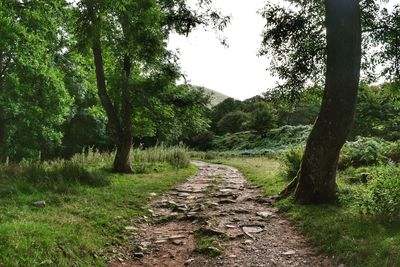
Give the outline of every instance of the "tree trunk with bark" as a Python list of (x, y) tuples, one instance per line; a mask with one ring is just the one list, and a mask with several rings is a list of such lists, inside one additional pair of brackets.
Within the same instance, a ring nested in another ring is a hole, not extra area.
[(93, 38), (92, 49), (95, 64), (98, 94), (103, 107), (106, 112), (108, 120), (108, 126), (111, 132), (113, 138), (117, 146), (116, 154), (113, 165), (113, 171), (120, 173), (130, 173), (132, 170), (129, 157), (132, 146), (132, 123), (131, 119), (132, 113), (132, 108), (128, 92), (129, 79), (131, 71), (131, 63), (128, 57), (125, 57), (123, 71), (124, 79), (122, 87), (122, 96), (123, 100), (121, 106), (121, 112), (118, 111), (109, 96), (106, 87), (106, 83), (100, 36), (96, 36)]
[(320, 112), (307, 142), (300, 169), (295, 181), (288, 187), (285, 193), (295, 190), (295, 202), (303, 204), (334, 204), (337, 200), (336, 172), (339, 154), (353, 125), (360, 75), (361, 49), (361, 28), (359, 0), (326, 0), (327, 56), (327, 65), (325, 89)]
[(3, 161), (5, 158), (5, 142), (6, 128), (6, 124), (5, 120), (4, 120), (0, 118), (0, 161)]
[(114, 162), (114, 171), (121, 173), (128, 173), (132, 172), (130, 161), (130, 151), (132, 147), (132, 142), (133, 138), (132, 133), (132, 106), (131, 99), (129, 95), (129, 82), (132, 65), (129, 57), (125, 56), (124, 60), (123, 73), (124, 78), (121, 90), (122, 99), (121, 108), (122, 123), (119, 135), (117, 149), (117, 153)]

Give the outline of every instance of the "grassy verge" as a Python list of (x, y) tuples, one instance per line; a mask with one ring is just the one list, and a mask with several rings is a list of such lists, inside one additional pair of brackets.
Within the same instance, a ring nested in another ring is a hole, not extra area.
[[(400, 222), (386, 222), (379, 218), (360, 214), (353, 197), (358, 192), (364, 190), (364, 185), (357, 183), (351, 184), (347, 182), (348, 173), (341, 172), (338, 181), (341, 192), (342, 203), (339, 207), (321, 206), (304, 206), (296, 205), (287, 200), (276, 203), (299, 227), (308, 239), (323, 252), (334, 255), (339, 264), (343, 262), (348, 266), (400, 266)], [(279, 176), (279, 163), (272, 160), (260, 158), (230, 158), (212, 161), (215, 163), (221, 163), (238, 168), (249, 180), (258, 185), (262, 185), (266, 194), (275, 194), (284, 188), (288, 181)]]
[(287, 183), (287, 181), (278, 175), (280, 169), (280, 165), (278, 161), (267, 158), (257, 157), (235, 157), (231, 158), (223, 158), (219, 159), (209, 160), (209, 162), (222, 164), (231, 166), (236, 168), (240, 170), (246, 177), (249, 181), (256, 185), (261, 185), (265, 194), (270, 195), (275, 195), (279, 193), (284, 187)]
[[(112, 246), (121, 243), (132, 234), (124, 228), (132, 225), (136, 217), (147, 214), (146, 206), (150, 200), (150, 193), (161, 194), (196, 172), (196, 168), (192, 166), (179, 169), (166, 162), (161, 162), (146, 166), (146, 173), (142, 174), (121, 175), (109, 173), (102, 164), (92, 166), (80, 174), (75, 172), (71, 175), (57, 171), (52, 167), (45, 171), (40, 167), (38, 172), (29, 171), (21, 171), (21, 166), (12, 171), (12, 167), (3, 167), (0, 171), (0, 185), (8, 190), (0, 190), (0, 266), (101, 266), (106, 265), (101, 255), (107, 255)], [(40, 200), (46, 200), (46, 206), (41, 208), (35, 207), (32, 203)], [(80, 179), (68, 179), (69, 176), (76, 178), (77, 174)], [(53, 177), (57, 182), (52, 181)]]

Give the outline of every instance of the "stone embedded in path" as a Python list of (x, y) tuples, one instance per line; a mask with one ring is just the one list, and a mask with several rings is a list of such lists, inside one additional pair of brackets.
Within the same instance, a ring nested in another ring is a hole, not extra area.
[(189, 265), (190, 263), (194, 262), (195, 259), (191, 258), (192, 259), (188, 259), (185, 263), (185, 266)]
[(178, 245), (176, 246), (181, 245), (183, 244), (183, 240), (181, 239), (173, 239), (171, 242), (175, 245)]
[(296, 253), (296, 251), (294, 250), (289, 250), (287, 251), (282, 253), (282, 255), (289, 256), (297, 254)]
[(234, 191), (231, 189), (227, 188), (223, 188), (218, 190), (223, 193), (228, 193)]
[(202, 193), (202, 190), (198, 189), (192, 189), (189, 188), (185, 189), (175, 189), (177, 192), (182, 193)]
[(250, 225), (248, 226), (242, 226), (242, 231), (248, 236), (253, 239), (255, 239), (255, 237), (251, 234), (259, 233), (263, 231), (263, 227), (262, 226), (254, 225)]
[(133, 226), (127, 226), (126, 225), (125, 230), (130, 231), (136, 231), (139, 229)]
[(237, 209), (232, 211), (235, 213), (240, 214), (247, 214), (251, 213), (251, 210), (245, 209)]
[(219, 192), (221, 193), (212, 194), (213, 197), (220, 198), (226, 198), (228, 197), (237, 198), (233, 192), (223, 192), (225, 193)]
[(217, 202), (220, 204), (232, 204), (237, 203), (237, 201), (230, 199), (222, 199)]
[(251, 233), (259, 233), (263, 231), (263, 228), (260, 226), (254, 225), (256, 226), (243, 226), (242, 228), (244, 232)]
[(186, 198), (191, 196), (191, 194), (187, 193), (180, 193), (179, 192), (178, 197), (186, 197)]
[(173, 235), (175, 236), (171, 236), (167, 239), (173, 240), (178, 239), (182, 239), (186, 237), (182, 235)]
[(267, 218), (271, 217), (273, 214), (274, 213), (267, 211), (263, 211), (265, 212), (257, 212), (256, 215), (266, 219)]

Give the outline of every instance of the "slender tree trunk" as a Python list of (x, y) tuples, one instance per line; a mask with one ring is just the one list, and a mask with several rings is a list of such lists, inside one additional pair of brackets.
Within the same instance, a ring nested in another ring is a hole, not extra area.
[(298, 184), (295, 193), (295, 202), (303, 204), (332, 204), (336, 202), (336, 170), (340, 151), (353, 125), (360, 74), (361, 50), (361, 29), (359, 0), (325, 0), (326, 10), (327, 44), (327, 67), (325, 89), (321, 109), (319, 115), (308, 139), (300, 170), (297, 177)]
[[(122, 91), (123, 101), (121, 114), (118, 113), (107, 92), (106, 88), (106, 84), (100, 37), (98, 36), (93, 39), (92, 49), (95, 63), (98, 94), (101, 102), (106, 112), (108, 119), (108, 125), (114, 140), (117, 145), (116, 155), (113, 166), (113, 171), (120, 173), (128, 173), (132, 172), (129, 156), (132, 145), (132, 132), (131, 117), (132, 113), (128, 93), (127, 94), (129, 77), (131, 69), (131, 65), (124, 62), (124, 81)], [(119, 115), (122, 116), (122, 124), (119, 116)]]
[(122, 118), (121, 135), (119, 138), (119, 142), (117, 146), (117, 152), (116, 157), (114, 163), (114, 171), (121, 173), (128, 173), (132, 172), (129, 156), (130, 156), (130, 151), (132, 147), (132, 142), (133, 138), (132, 133), (132, 105), (131, 100), (129, 94), (129, 82), (132, 65), (129, 57), (125, 55), (124, 60), (123, 74), (124, 80), (122, 86), (122, 104), (121, 113)]
[(114, 139), (118, 139), (119, 135), (121, 131), (121, 127), (118, 116), (118, 113), (109, 96), (106, 89), (106, 82), (104, 68), (104, 64), (103, 60), (101, 44), (99, 35), (93, 39), (92, 50), (94, 58), (96, 74), (97, 85), (98, 93), (101, 103), (106, 113), (108, 120), (109, 127)]
[(2, 162), (5, 158), (5, 143), (6, 125), (5, 120), (2, 120), (0, 117), (0, 161)]

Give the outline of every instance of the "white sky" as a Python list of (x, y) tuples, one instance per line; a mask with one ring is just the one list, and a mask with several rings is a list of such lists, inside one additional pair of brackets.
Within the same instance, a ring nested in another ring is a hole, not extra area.
[[(227, 38), (229, 44), (229, 48), (223, 47), (216, 37), (214, 32), (201, 29), (196, 30), (188, 37), (176, 35), (171, 36), (169, 44), (169, 48), (174, 50), (179, 48), (181, 66), (183, 71), (186, 75), (188, 82), (194, 85), (203, 86), (217, 91), (241, 100), (260, 94), (276, 84), (277, 79), (271, 76), (267, 69), (269, 61), (268, 58), (257, 56), (257, 52), (261, 44), (261, 35), (265, 22), (257, 12), (263, 7), (265, 0), (249, 0), (245, 1), (231, 0), (214, 0), (214, 6), (220, 9), (223, 14), (231, 15), (231, 23), (223, 33)], [(400, 3), (400, 0), (389, 0), (388, 8)]]
[(268, 59), (264, 57), (258, 57), (257, 52), (261, 44), (261, 34), (265, 21), (256, 12), (263, 7), (264, 0), (257, 0), (243, 1), (233, 0), (215, 0), (214, 6), (220, 9), (223, 14), (231, 15), (231, 23), (223, 33), (228, 39), (229, 49), (221, 45), (214, 32), (201, 29), (196, 30), (187, 37), (176, 35), (171, 36), (169, 44), (170, 49), (179, 49), (181, 66), (183, 71), (187, 75), (188, 82), (194, 85), (203, 86), (217, 91), (232, 97), (242, 100), (264, 92), (275, 85), (275, 79), (270, 76), (266, 69), (268, 65)]

